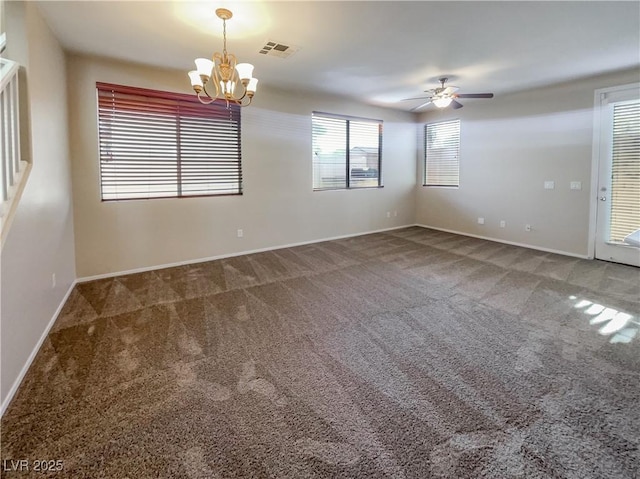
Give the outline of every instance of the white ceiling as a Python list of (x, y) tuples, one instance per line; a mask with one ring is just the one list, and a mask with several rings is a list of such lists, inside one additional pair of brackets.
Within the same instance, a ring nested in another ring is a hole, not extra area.
[[(284, 1), (136, 1), (39, 2), (40, 9), (62, 45), (69, 50), (187, 71), (193, 69), (193, 59), (222, 49), (222, 22), (214, 14), (216, 7), (227, 7), (235, 16), (227, 22), (228, 52), (237, 54), (239, 61), (253, 63), (261, 84), (346, 95), (368, 103), (408, 110), (420, 102), (402, 102), (402, 98), (419, 96), (423, 90), (435, 87), (440, 76), (448, 76), (461, 93), (493, 92), (497, 95), (571, 80), (640, 65), (640, 1), (525, 2), (389, 1)], [(257, 52), (268, 39), (297, 46), (301, 49), (286, 59), (262, 55)], [(185, 93), (191, 90), (185, 73)]]

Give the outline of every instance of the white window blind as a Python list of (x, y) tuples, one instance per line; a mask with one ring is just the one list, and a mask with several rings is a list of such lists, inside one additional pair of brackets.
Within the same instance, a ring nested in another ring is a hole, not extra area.
[(101, 186), (102, 200), (111, 200), (241, 194), (241, 181), (240, 106), (230, 104), (228, 108), (225, 102), (203, 105), (193, 96), (101, 83), (97, 83)]
[(347, 117), (314, 112), (312, 116), (313, 183), (314, 190), (377, 187), (381, 186), (382, 121), (376, 120)]
[(613, 138), (612, 161), (611, 202), (611, 212), (610, 241), (621, 241), (628, 235), (640, 227), (640, 100), (616, 103), (613, 107)]
[(459, 159), (460, 137), (460, 120), (447, 121), (429, 124), (425, 125), (425, 145), (424, 186), (444, 186), (455, 187), (459, 186)]

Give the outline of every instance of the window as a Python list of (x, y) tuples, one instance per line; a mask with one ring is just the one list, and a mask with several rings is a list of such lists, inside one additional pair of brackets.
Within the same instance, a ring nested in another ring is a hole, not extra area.
[(425, 125), (425, 145), (424, 186), (436, 186), (459, 187), (459, 159), (460, 137), (460, 120), (452, 120)]
[(613, 103), (611, 186), (611, 220), (609, 241), (620, 242), (640, 227), (640, 100), (633, 100)]
[(240, 106), (216, 102), (205, 106), (194, 96), (101, 83), (97, 83), (101, 197), (103, 201), (113, 200), (241, 194)]
[(381, 179), (382, 121), (333, 115), (313, 112), (312, 119), (313, 179), (313, 190), (381, 187)]

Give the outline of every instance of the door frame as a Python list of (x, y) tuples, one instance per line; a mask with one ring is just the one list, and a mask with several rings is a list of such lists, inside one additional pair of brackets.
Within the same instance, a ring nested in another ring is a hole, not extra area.
[(640, 82), (637, 82), (628, 84), (611, 87), (595, 89), (594, 96), (593, 135), (592, 150), (590, 196), (589, 219), (588, 244), (587, 259), (595, 259), (596, 241), (597, 212), (598, 206), (598, 190), (602, 140), (602, 124), (604, 112), (604, 101), (607, 95), (613, 93), (626, 90), (636, 89), (640, 89)]

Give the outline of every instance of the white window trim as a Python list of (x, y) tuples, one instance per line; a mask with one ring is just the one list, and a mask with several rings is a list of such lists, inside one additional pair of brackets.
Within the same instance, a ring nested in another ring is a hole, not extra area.
[[(344, 187), (330, 188), (313, 188), (313, 172), (312, 175), (312, 191), (315, 192), (338, 191), (371, 190), (384, 188), (383, 177), (382, 171), (383, 133), (379, 133), (378, 156), (378, 186), (370, 186), (360, 187), (348, 185)], [(383, 120), (370, 118), (353, 116), (316, 111), (312, 111), (311, 119), (312, 125), (311, 129), (312, 133), (312, 144), (313, 142), (313, 120), (314, 116), (323, 117), (348, 121), (358, 121), (376, 123), (381, 127), (385, 124)], [(313, 158), (312, 160), (312, 169), (313, 167)]]
[[(423, 188), (450, 189), (459, 189), (461, 182), (461, 164), (460, 160), (461, 150), (462, 122), (460, 118), (450, 118), (450, 119), (432, 122), (423, 124), (421, 129), (423, 149), (424, 148), (421, 164), (422, 169), (420, 181)], [(426, 183), (427, 167), (427, 149), (426, 145), (427, 139), (426, 131), (428, 126), (441, 123), (453, 122), (454, 121), (458, 121), (459, 125), (458, 142), (458, 185), (430, 185)]]

